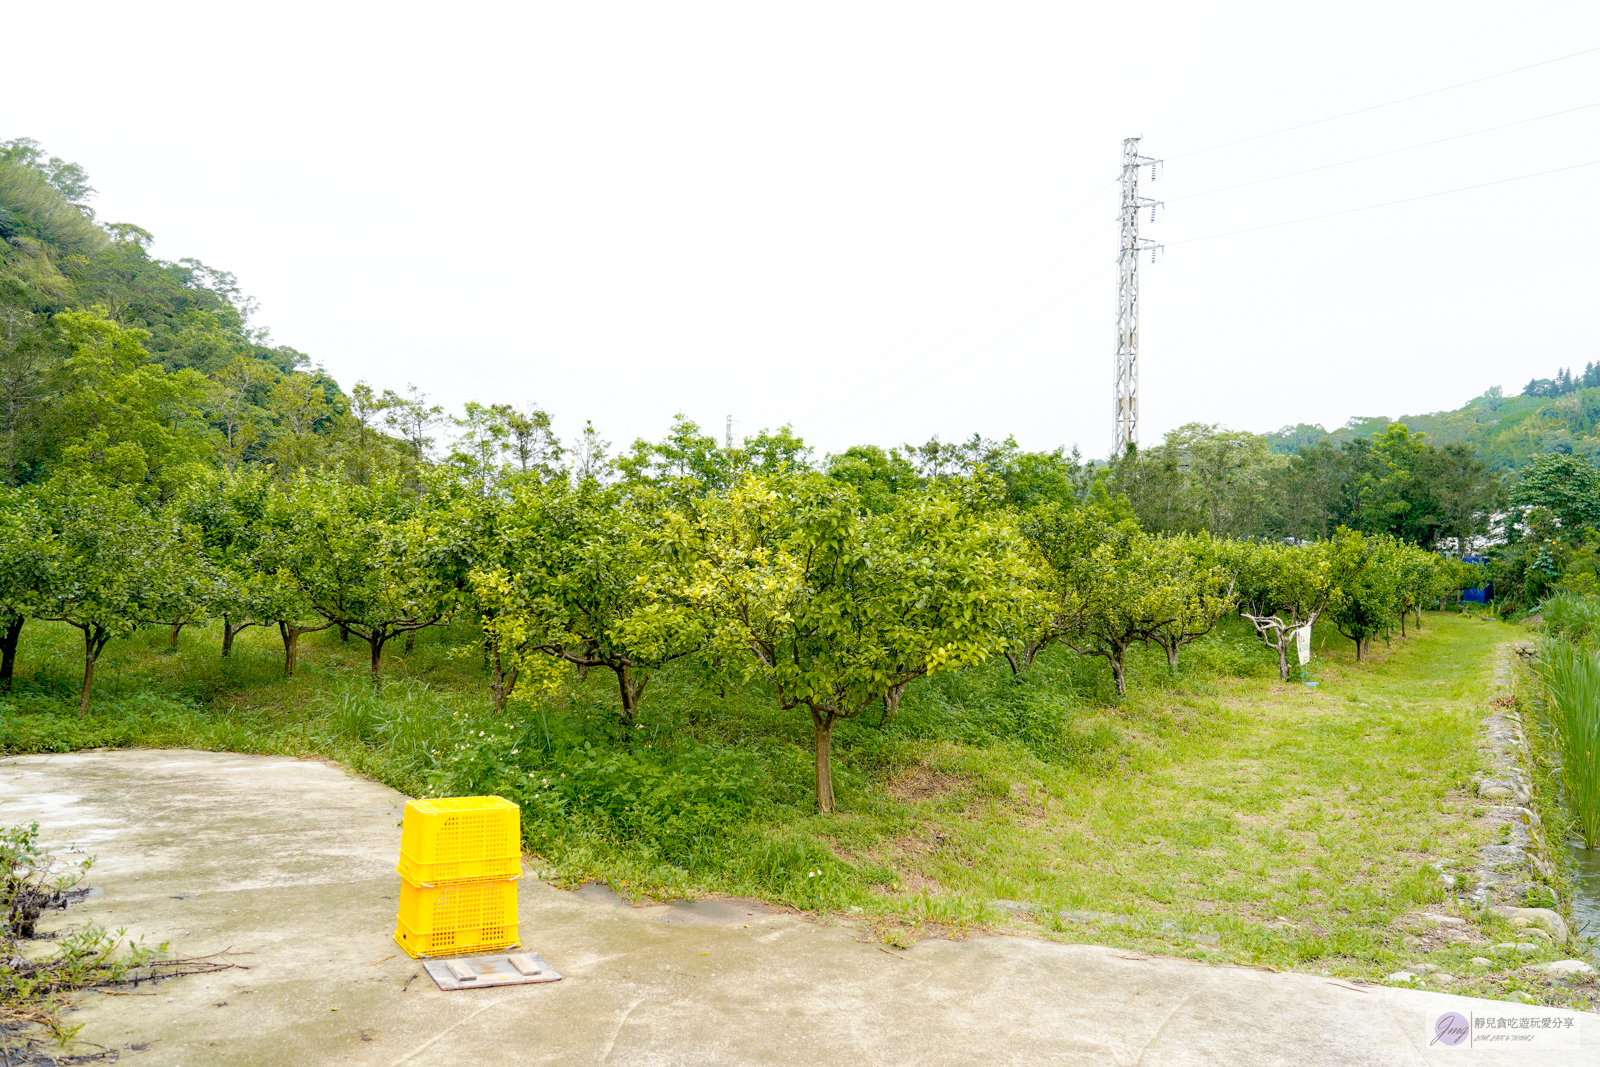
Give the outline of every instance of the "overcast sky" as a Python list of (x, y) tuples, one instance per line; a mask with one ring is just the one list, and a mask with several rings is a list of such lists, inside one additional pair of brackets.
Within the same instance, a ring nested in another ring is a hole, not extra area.
[[(1599, 165), (1295, 225), (1273, 224), (1600, 160), (1600, 105), (1600, 74), (1600, 51), (1231, 147), (1198, 150), (1600, 47), (1600, 4), (1588, 2), (927, 3), (176, 3), (124, 1), (9, 8), (0, 139), (25, 135), (90, 171), (100, 218), (145, 226), (162, 258), (194, 257), (237, 274), (275, 340), (306, 352), (345, 385), (418, 386), (444, 404), (538, 401), (569, 437), (590, 418), (615, 445), (662, 434), (680, 410), (720, 435), (729, 414), (742, 434), (787, 423), (822, 450), (981, 434), (1102, 455), (1110, 447), (1117, 237), (1114, 183), (1124, 136), (1169, 162), (1143, 193), (1169, 202), (1142, 234), (1171, 246), (1142, 270), (1141, 440), (1194, 420), (1250, 430), (1455, 407), (1494, 384), (1516, 393), (1529, 378), (1597, 358)], [(1380, 153), (1381, 157), (1203, 197), (1194, 194)]]

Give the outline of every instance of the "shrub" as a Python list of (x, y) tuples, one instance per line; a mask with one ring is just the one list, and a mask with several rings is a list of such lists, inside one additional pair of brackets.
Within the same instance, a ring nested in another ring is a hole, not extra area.
[(544, 716), (526, 723), (492, 723), (466, 734), (441, 756), (439, 769), (429, 777), (434, 792), (447, 795), (500, 795), (521, 805), (525, 840), (537, 850), (570, 833), (598, 835), (614, 843), (627, 843), (649, 855), (677, 864), (700, 842), (723, 839), (754, 810), (761, 778), (752, 756), (743, 751), (686, 740), (640, 742), (629, 748), (602, 748), (565, 723), (553, 723)]

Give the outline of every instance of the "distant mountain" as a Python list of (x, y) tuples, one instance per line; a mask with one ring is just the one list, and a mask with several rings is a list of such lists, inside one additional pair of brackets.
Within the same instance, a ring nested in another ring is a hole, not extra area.
[(1426, 433), (1438, 447), (1459, 442), (1471, 443), (1495, 471), (1518, 469), (1530, 455), (1549, 452), (1582, 455), (1600, 465), (1600, 364), (1590, 363), (1579, 376), (1565, 369), (1552, 378), (1531, 380), (1520, 395), (1507, 398), (1497, 386), (1458, 409), (1391, 419), (1383, 416), (1355, 417), (1332, 432), (1312, 423), (1287, 426), (1265, 435), (1274, 453), (1293, 454), (1304, 446), (1325, 440), (1336, 446), (1350, 439), (1376, 436), (1397, 421), (1413, 431)]

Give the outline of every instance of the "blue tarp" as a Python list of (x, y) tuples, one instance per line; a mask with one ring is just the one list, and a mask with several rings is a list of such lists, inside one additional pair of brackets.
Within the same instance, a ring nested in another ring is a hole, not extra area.
[[(1482, 587), (1461, 590), (1460, 601), (1471, 603), (1488, 603), (1493, 600), (1494, 592), (1493, 582), (1491, 582)], [(1480, 556), (1464, 556), (1462, 562), (1469, 564), (1483, 564), (1487, 562), (1486, 557)]]

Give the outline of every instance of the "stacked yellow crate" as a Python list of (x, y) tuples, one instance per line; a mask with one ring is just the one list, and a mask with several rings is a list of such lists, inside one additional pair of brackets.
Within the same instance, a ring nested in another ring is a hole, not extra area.
[(517, 880), (521, 875), (520, 812), (516, 805), (497, 796), (408, 801), (404, 811), (400, 862), (397, 869), (402, 878), (395, 940), (412, 958), (501, 950), (518, 945)]

